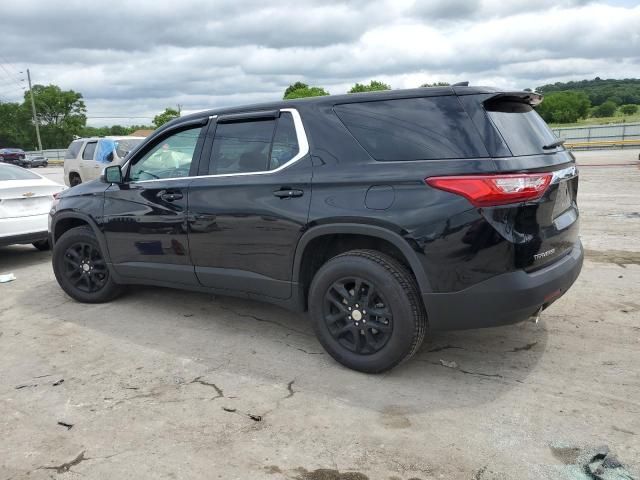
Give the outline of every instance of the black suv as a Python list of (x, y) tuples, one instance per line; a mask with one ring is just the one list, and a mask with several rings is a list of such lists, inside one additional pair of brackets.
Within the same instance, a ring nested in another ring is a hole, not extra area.
[(532, 108), (542, 99), (535, 93), (456, 86), (313, 98), (209, 111), (176, 119), (161, 128), (131, 152), (124, 166), (107, 166), (101, 179), (62, 192), (50, 212), (54, 272), (61, 287), (73, 298), (83, 302), (109, 302), (129, 284), (147, 284), (259, 299), (301, 312), (308, 310), (320, 343), (338, 362), (360, 371), (379, 372), (393, 367), (417, 352), (427, 329), (465, 329), (515, 323), (536, 315), (567, 291), (580, 272), (584, 253), (578, 237), (577, 172), (574, 159)]

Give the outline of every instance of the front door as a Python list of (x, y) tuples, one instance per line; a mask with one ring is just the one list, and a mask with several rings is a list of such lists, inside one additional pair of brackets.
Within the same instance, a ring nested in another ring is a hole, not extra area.
[(106, 190), (103, 224), (113, 268), (121, 275), (129, 278), (155, 280), (188, 285), (198, 284), (190, 261), (186, 219), (190, 177), (194, 172), (204, 139), (204, 120), (171, 130), (152, 142), (134, 156), (125, 170), (125, 182), (120, 185), (112, 185)]
[(198, 279), (202, 285), (217, 289), (246, 292), (285, 299), (291, 296), (291, 277), (295, 247), (307, 223), (311, 194), (311, 181), (312, 171), (307, 140), (298, 112), (289, 108), (281, 111), (257, 112), (219, 117), (210, 129), (215, 131), (213, 142), (208, 146), (200, 161), (199, 175), (190, 186), (189, 203), (189, 244)]

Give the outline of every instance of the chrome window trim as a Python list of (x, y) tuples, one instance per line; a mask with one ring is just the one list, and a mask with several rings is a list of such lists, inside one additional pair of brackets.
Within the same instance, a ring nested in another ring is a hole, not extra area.
[[(259, 175), (274, 174), (287, 168), (306, 156), (309, 152), (309, 145), (305, 129), (299, 112), (293, 108), (281, 108), (279, 112), (288, 112), (292, 115), (299, 147), (299, 152), (291, 159), (276, 169), (263, 171), (220, 174), (199, 175), (195, 176), (176, 177), (172, 177), (160, 179), (154, 179), (129, 182), (132, 184), (139, 184), (155, 182), (162, 182), (174, 180), (183, 180), (203, 178), (242, 177), (240, 176)], [(216, 118), (216, 116), (212, 116), (208, 118)]]

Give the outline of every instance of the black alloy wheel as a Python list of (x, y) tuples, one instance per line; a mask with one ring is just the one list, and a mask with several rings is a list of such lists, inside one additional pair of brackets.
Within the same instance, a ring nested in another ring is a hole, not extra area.
[(64, 254), (64, 273), (69, 282), (75, 287), (80, 290), (87, 293), (99, 292), (105, 285), (109, 275), (105, 262), (99, 250), (89, 243), (78, 242), (73, 244), (67, 248)]
[(115, 282), (95, 234), (90, 226), (79, 226), (66, 231), (54, 243), (52, 257), (52, 262), (55, 276), (62, 289), (70, 296), (76, 300), (87, 303), (100, 303), (112, 300), (122, 292), (122, 287)]
[(309, 288), (308, 303), (312, 325), (321, 344), (334, 359), (352, 369), (369, 373), (379, 373), (390, 369), (411, 357), (421, 345), (427, 328), (427, 319), (416, 281), (407, 266), (397, 259), (379, 251), (362, 249), (344, 252), (326, 261), (315, 274)]
[(365, 355), (378, 352), (386, 345), (392, 333), (393, 327), (393, 315), (388, 304), (382, 295), (371, 282), (358, 277), (339, 279), (332, 284), (325, 294), (324, 317), (328, 329), (333, 338), (346, 349), (357, 354)]

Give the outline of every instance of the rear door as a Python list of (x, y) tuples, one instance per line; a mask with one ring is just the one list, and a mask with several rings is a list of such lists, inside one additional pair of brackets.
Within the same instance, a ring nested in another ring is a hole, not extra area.
[(202, 285), (213, 288), (253, 293), (278, 298), (288, 298), (291, 294), (291, 276), (295, 248), (307, 222), (311, 195), (311, 181), (312, 171), (307, 140), (300, 116), (296, 110), (285, 109), (273, 111), (221, 116), (211, 128), (213, 139), (200, 161), (199, 175), (190, 186), (189, 215), (189, 240), (191, 255), (198, 279)]
[(83, 150), (79, 166), (81, 179), (85, 182), (98, 178), (100, 174), (100, 165), (94, 160), (97, 148), (97, 140), (87, 141)]

